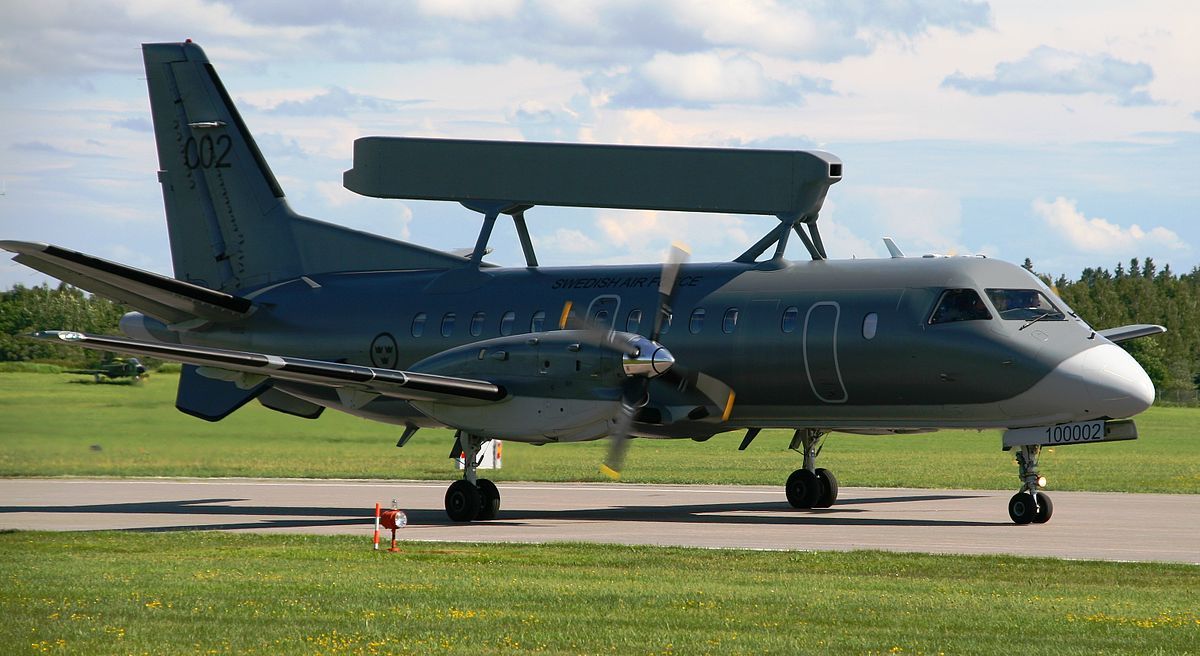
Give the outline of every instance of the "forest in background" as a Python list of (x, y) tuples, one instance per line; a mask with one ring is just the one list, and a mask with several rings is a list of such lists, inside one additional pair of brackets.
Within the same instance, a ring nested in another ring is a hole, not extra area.
[[(1148, 256), (1142, 261), (1134, 257), (1128, 264), (1118, 263), (1114, 269), (1085, 268), (1077, 280), (1038, 274), (1076, 313), (1096, 329), (1139, 323), (1161, 324), (1169, 330), (1166, 334), (1127, 342), (1122, 345), (1140, 362), (1150, 376), (1164, 401), (1182, 403), (1195, 403), (1200, 382), (1200, 267), (1178, 276), (1168, 266), (1158, 267)], [(93, 367), (104, 361), (104, 354), (75, 347), (35, 341), (22, 336), (35, 331), (53, 328), (104, 334), (118, 334), (118, 321), (129, 308), (62, 283), (56, 287), (45, 286), (27, 287), (19, 285), (0, 293), (0, 361), (44, 362), (71, 367)], [(1034, 272), (1034, 264), (1026, 258), (1024, 268)]]

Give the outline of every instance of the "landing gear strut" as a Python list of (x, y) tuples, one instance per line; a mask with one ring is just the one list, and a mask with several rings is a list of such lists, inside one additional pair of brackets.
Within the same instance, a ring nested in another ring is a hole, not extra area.
[(826, 469), (814, 467), (816, 460), (822, 448), (827, 432), (816, 429), (799, 429), (795, 432), (789, 449), (801, 451), (803, 458), (803, 468), (794, 471), (789, 477), (785, 486), (785, 493), (790, 504), (796, 508), (826, 508), (832, 506), (838, 496), (838, 482), (833, 473)]
[(481, 460), (480, 452), (482, 444), (485, 440), (474, 435), (458, 432), (450, 457), (457, 458), (462, 453), (464, 468), (463, 479), (455, 482), (449, 486), (445, 499), (445, 509), (450, 519), (457, 522), (466, 522), (476, 520), (491, 520), (497, 517), (501, 502), (500, 494), (495, 484), (488, 479), (477, 479), (477, 468)]
[(1045, 479), (1038, 474), (1038, 459), (1040, 455), (1041, 445), (1022, 445), (1016, 456), (1020, 469), (1019, 475), (1023, 483), (1022, 489), (1009, 500), (1009, 514), (1013, 522), (1020, 525), (1032, 523), (1045, 523), (1052, 517), (1053, 507), (1049, 496), (1039, 491), (1045, 484)]

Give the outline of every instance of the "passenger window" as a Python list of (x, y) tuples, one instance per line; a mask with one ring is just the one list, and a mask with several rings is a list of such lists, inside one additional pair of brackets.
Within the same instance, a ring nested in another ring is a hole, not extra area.
[(609, 330), (611, 322), (610, 317), (610, 311), (602, 309), (596, 312), (592, 320), (592, 328)]
[(630, 333), (638, 333), (643, 316), (641, 309), (634, 309), (629, 312), (627, 319), (625, 330)]
[(441, 324), (441, 333), (442, 337), (449, 337), (452, 335), (456, 319), (456, 315), (452, 312), (448, 312), (443, 317)]
[(662, 325), (661, 324), (660, 336), (665, 335), (670, 331), (673, 316), (670, 312), (666, 312), (663, 318)]
[(485, 314), (482, 312), (476, 312), (472, 317), (469, 329), (470, 335), (477, 337), (481, 335), (482, 333), (485, 320)]
[(986, 289), (987, 294), (996, 308), (1001, 318), (1007, 320), (1030, 320), (1034, 319), (1059, 321), (1067, 319), (1064, 313), (1055, 306), (1044, 294), (1036, 290), (1014, 289)]
[(705, 309), (697, 308), (692, 312), (689, 322), (689, 332), (692, 334), (696, 334), (700, 333), (703, 327), (704, 320), (706, 313)]
[(722, 323), (722, 331), (727, 334), (733, 333), (736, 327), (739, 314), (739, 310), (736, 308), (730, 308), (725, 311)]
[(781, 327), (782, 332), (787, 333), (791, 333), (795, 331), (797, 325), (799, 312), (797, 307), (792, 306), (787, 308), (786, 308), (782, 316)]
[(414, 317), (411, 326), (411, 333), (412, 337), (421, 337), (423, 334), (425, 325), (427, 318), (427, 314), (423, 312), (419, 312)]
[(500, 323), (500, 334), (503, 336), (508, 336), (512, 334), (515, 322), (516, 315), (514, 311), (507, 311), (502, 316)]
[(535, 333), (544, 331), (544, 326), (546, 314), (544, 310), (537, 310), (532, 316), (530, 324), (530, 331)]
[(975, 290), (971, 289), (950, 289), (944, 291), (929, 321), (930, 324), (975, 320), (986, 320), (991, 319), (990, 313)]
[(870, 340), (874, 338), (877, 332), (878, 322), (878, 314), (873, 312), (867, 314), (864, 318), (863, 322), (862, 333), (865, 339)]

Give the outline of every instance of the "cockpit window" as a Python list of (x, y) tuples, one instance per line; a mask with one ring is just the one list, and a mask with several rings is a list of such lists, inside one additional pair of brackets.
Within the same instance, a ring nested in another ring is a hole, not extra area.
[(944, 291), (929, 321), (930, 324), (946, 323), (959, 321), (991, 319), (991, 315), (976, 291), (972, 289), (949, 289)]
[(987, 294), (996, 308), (1001, 318), (1007, 320), (1052, 320), (1057, 321), (1066, 319), (1065, 314), (1060, 310), (1040, 291), (1029, 289), (986, 289)]

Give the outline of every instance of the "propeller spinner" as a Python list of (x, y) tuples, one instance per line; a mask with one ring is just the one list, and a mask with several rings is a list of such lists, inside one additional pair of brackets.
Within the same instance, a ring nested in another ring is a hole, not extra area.
[(709, 399), (722, 413), (722, 420), (727, 419), (732, 409), (735, 394), (729, 387), (717, 379), (699, 372), (692, 373), (683, 368), (659, 341), (662, 329), (671, 313), (671, 304), (677, 289), (678, 274), (689, 253), (682, 245), (673, 244), (667, 260), (663, 266), (658, 293), (658, 302), (653, 329), (649, 338), (638, 337), (627, 344), (632, 348), (624, 352), (623, 365), (630, 378), (623, 388), (619, 413), (610, 437), (611, 443), (608, 454), (600, 468), (600, 472), (614, 480), (618, 480), (630, 442), (633, 422), (639, 408), (647, 404), (650, 379), (665, 374), (664, 379), (687, 381)]

